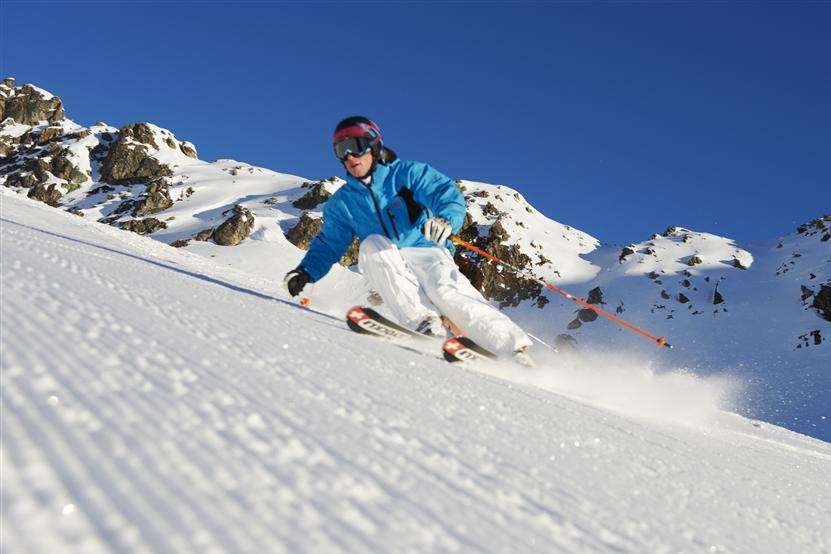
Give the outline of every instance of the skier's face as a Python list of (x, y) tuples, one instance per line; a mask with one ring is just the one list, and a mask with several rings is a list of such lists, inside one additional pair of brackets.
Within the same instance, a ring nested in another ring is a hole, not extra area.
[(355, 178), (363, 178), (367, 176), (372, 166), (372, 152), (367, 152), (361, 156), (355, 156), (350, 154), (343, 163), (347, 171)]

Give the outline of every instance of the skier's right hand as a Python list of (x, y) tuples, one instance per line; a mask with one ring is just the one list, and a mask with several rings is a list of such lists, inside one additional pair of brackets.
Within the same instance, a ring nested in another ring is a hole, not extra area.
[(448, 239), (452, 232), (451, 224), (445, 219), (440, 217), (433, 217), (426, 220), (423, 225), (422, 232), (427, 239), (432, 241), (441, 246)]
[(298, 295), (303, 289), (305, 285), (309, 282), (311, 278), (301, 266), (287, 273), (284, 279), (284, 284), (288, 290), (289, 294), (293, 297)]

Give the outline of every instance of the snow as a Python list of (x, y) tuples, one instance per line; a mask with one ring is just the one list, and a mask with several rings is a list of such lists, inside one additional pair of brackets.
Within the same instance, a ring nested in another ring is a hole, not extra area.
[(31, 126), (19, 123), (5, 123), (0, 126), (0, 136), (5, 136), (13, 138), (18, 138), (24, 134), (32, 128)]
[(542, 357), (547, 367), (532, 373), (499, 366), (474, 369), (450, 366), (433, 355), (354, 335), (336, 318), (297, 307), (283, 295), (279, 278), (268, 278), (210, 258), (46, 207), (0, 189), (2, 408), (0, 548), (9, 552), (219, 552), (410, 552), (414, 551), (553, 552), (826, 552), (830, 549), (831, 445), (726, 411), (742, 383), (654, 369), (636, 355), (556, 362)]
[(36, 86), (30, 83), (27, 83), (22, 86), (28, 87), (34, 90), (41, 95), (43, 100), (50, 100), (55, 97), (53, 94), (46, 90)]
[(323, 189), (327, 191), (331, 196), (347, 182), (341, 178), (335, 177), (330, 178), (330, 179), (323, 181)]
[[(754, 261), (751, 253), (739, 247), (730, 239), (708, 233), (691, 231), (683, 228), (675, 227), (665, 235), (656, 235), (649, 241), (638, 243), (629, 247), (636, 251), (624, 259), (615, 270), (618, 275), (644, 275), (654, 271), (660, 274), (677, 274), (686, 270), (694, 275), (700, 275), (709, 270), (725, 269), (731, 266), (734, 259), (740, 261), (745, 268), (749, 268)], [(692, 257), (698, 257), (701, 261), (693, 266), (688, 263)]]
[[(665, 336), (675, 348), (669, 353), (601, 318), (568, 331), (586, 350), (604, 352), (611, 356), (621, 354), (634, 355), (658, 370), (684, 368), (698, 375), (731, 377), (740, 380), (743, 386), (734, 408), (740, 413), (831, 441), (831, 426), (828, 419), (831, 402), (831, 350), (827, 341), (817, 346), (808, 334), (817, 329), (823, 337), (831, 336), (831, 325), (800, 299), (802, 285), (818, 290), (821, 283), (831, 283), (831, 243), (822, 241), (823, 232), (793, 233), (776, 240), (740, 245), (728, 238), (676, 226), (648, 240), (628, 246), (635, 252), (620, 259), (621, 246), (601, 245), (582, 257), (600, 270), (593, 278), (564, 286), (568, 292), (584, 297), (597, 286), (602, 290), (604, 303), (602, 307), (659, 336)], [(527, 305), (508, 310), (509, 315), (532, 332), (550, 341), (553, 333), (564, 332), (570, 320), (574, 320), (577, 306), (557, 295), (546, 293), (551, 302), (542, 310)], [(693, 255), (701, 259), (701, 263), (688, 265)]]

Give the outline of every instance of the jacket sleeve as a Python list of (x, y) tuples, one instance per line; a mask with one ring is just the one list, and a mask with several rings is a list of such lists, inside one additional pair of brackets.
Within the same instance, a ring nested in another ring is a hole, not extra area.
[(309, 249), (299, 265), (307, 272), (314, 283), (326, 275), (334, 264), (339, 261), (351, 242), (354, 234), (350, 220), (347, 216), (343, 205), (330, 199), (324, 206), (323, 215), (323, 224), (321, 230), (311, 243)]
[(466, 207), (464, 199), (454, 180), (436, 170), (428, 164), (417, 162), (404, 162), (409, 165), (408, 172), (408, 183), (415, 200), (428, 208), (432, 215), (444, 218), (450, 222), (454, 233), (458, 233), (464, 222)]

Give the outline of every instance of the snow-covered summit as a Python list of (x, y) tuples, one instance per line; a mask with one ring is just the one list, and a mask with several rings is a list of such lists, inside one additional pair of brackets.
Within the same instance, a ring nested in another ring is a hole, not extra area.
[(529, 269), (538, 277), (560, 284), (585, 281), (593, 278), (600, 269), (581, 256), (596, 249), (600, 241), (586, 233), (548, 218), (528, 203), (519, 191), (503, 185), (497, 185), (461, 180), (459, 185), (466, 198), (468, 212), (480, 236), (487, 236), (491, 231), (493, 225), (499, 222), (504, 241), (518, 246), (520, 250), (530, 258)]
[(626, 275), (636, 275), (656, 272), (661, 274), (674, 273), (685, 271), (697, 275), (709, 270), (722, 269), (727, 266), (743, 269), (749, 268), (754, 260), (748, 251), (738, 247), (731, 239), (703, 232), (696, 232), (680, 227), (670, 227), (661, 234), (654, 234), (650, 240), (625, 247), (621, 252), (619, 260), (622, 273)]

